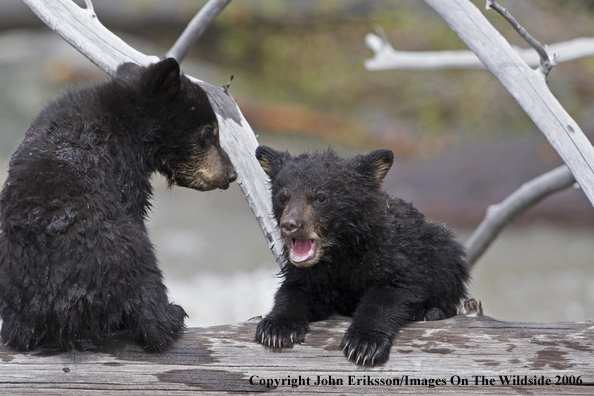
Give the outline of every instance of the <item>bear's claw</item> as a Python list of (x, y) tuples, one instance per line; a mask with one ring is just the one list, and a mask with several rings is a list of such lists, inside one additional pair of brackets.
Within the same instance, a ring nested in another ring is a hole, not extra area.
[(292, 348), (295, 343), (300, 343), (304, 341), (305, 335), (308, 328), (307, 323), (275, 320), (270, 318), (263, 318), (258, 325), (256, 333), (256, 340), (265, 346), (275, 348)]
[(344, 353), (348, 360), (364, 366), (369, 365), (373, 366), (377, 364), (382, 364), (388, 360), (392, 342), (390, 336), (380, 333), (361, 333), (348, 329), (341, 344)]

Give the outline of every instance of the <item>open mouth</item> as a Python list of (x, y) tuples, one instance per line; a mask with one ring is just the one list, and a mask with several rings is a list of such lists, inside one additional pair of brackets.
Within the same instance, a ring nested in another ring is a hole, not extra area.
[(290, 259), (294, 264), (299, 265), (307, 262), (311, 260), (315, 257), (316, 253), (316, 239), (291, 238), (291, 244)]

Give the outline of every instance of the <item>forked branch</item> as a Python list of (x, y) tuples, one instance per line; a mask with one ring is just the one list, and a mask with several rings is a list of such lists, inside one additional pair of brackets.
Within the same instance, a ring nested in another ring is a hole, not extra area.
[(190, 22), (184, 31), (171, 49), (167, 52), (166, 57), (174, 57), (179, 63), (183, 60), (189, 51), (204, 32), (206, 29), (231, 0), (209, 0)]
[[(462, 0), (425, 0), (452, 28), (473, 52), (467, 51), (411, 52), (393, 50), (381, 30), (375, 35), (371, 34), (366, 37), (367, 46), (375, 52), (374, 58), (366, 61), (364, 66), (369, 70), (406, 69), (430, 69), (464, 67), (469, 68), (487, 67), (500, 81), (531, 118), (564, 160), (567, 165), (543, 175), (527, 183), (499, 204), (489, 207), (486, 217), (466, 243), (469, 264), (473, 265), (489, 246), (506, 224), (547, 196), (570, 186), (577, 180), (589, 199), (594, 205), (594, 149), (580, 129), (546, 87), (546, 75), (556, 63), (549, 51), (528, 34), (508, 12), (492, 0), (487, 0), (487, 7), (497, 10), (536, 51), (513, 49), (490, 24), (472, 3)], [(566, 61), (581, 57), (594, 55), (594, 39), (584, 38), (553, 45), (555, 51), (565, 55), (562, 59)], [(543, 78), (539, 81), (533, 78), (534, 74), (526, 63), (539, 64), (538, 72)], [(509, 73), (512, 68), (515, 72)]]
[[(262, 230), (278, 264), (283, 267), (282, 244), (278, 228), (271, 215), (272, 210), (267, 178), (255, 157), (255, 151), (258, 143), (251, 128), (241, 113), (233, 97), (219, 88), (188, 76), (193, 81), (200, 85), (208, 94), (219, 122), (221, 145), (228, 154), (238, 173), (237, 182), (240, 186)], [(100, 23), (91, 6), (86, 9), (80, 8), (71, 0), (23, 0), (23, 2), (37, 14), (40, 19), (93, 62), (109, 74), (114, 75), (119, 65), (126, 62), (133, 62), (143, 66), (160, 60), (155, 56), (148, 56), (132, 48)]]
[(539, 70), (546, 80), (546, 78), (551, 68), (556, 66), (556, 55), (550, 55), (545, 47), (544, 47), (525, 30), (506, 9), (501, 6), (493, 0), (486, 0), (486, 10), (493, 9), (499, 13), (503, 18), (507, 20), (510, 24), (527, 43), (538, 53), (540, 60)]
[(504, 86), (541, 131), (559, 154), (572, 173), (589, 200), (594, 206), (594, 149), (577, 124), (565, 110), (549, 90), (544, 79), (538, 78), (535, 72), (523, 62), (509, 44), (472, 3), (466, 0), (423, 0), (439, 14)]
[(26, 5), (49, 27), (57, 33), (75, 48), (103, 70), (113, 76), (119, 65), (125, 62), (132, 62), (142, 65), (158, 62), (159, 58), (155, 56), (148, 56), (134, 49), (104, 27), (99, 21), (94, 11), (90, 0), (86, 0), (87, 8), (78, 7), (72, 0), (22, 0)]

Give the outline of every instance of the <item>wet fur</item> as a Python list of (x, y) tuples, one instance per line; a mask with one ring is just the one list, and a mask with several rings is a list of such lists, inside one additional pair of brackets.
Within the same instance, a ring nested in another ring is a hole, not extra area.
[[(77, 340), (104, 338), (114, 331), (125, 330), (149, 352), (164, 351), (183, 332), (185, 312), (180, 306), (169, 303), (166, 290), (144, 222), (149, 209), (152, 192), (150, 177), (155, 171), (165, 175), (170, 183), (202, 189), (227, 188), (235, 173), (228, 157), (219, 146), (217, 120), (205, 92), (181, 74), (176, 60), (168, 59), (148, 67), (126, 64), (119, 68), (117, 78), (101, 84), (71, 91), (46, 106), (35, 119), (20, 146), (11, 158), (7, 180), (0, 194), (0, 316), (3, 322), (1, 333), (4, 344), (19, 350), (29, 350), (39, 345), (54, 344), (71, 349)], [(208, 178), (194, 176), (206, 170), (210, 172)]]
[[(456, 315), (459, 302), (466, 297), (466, 286), (469, 276), (462, 246), (453, 239), (453, 233), (443, 225), (426, 221), (423, 215), (409, 203), (386, 194), (382, 189), (382, 181), (394, 161), (390, 150), (378, 150), (349, 159), (340, 158), (332, 150), (295, 156), (262, 146), (256, 150), (256, 156), (271, 179), (274, 216), (281, 226), (288, 216), (297, 219), (299, 226), (294, 235), (303, 238), (319, 237), (322, 250), (318, 258), (300, 267), (288, 261), (290, 241), (286, 238), (285, 253), (288, 263), (282, 271), (284, 280), (276, 295), (273, 310), (257, 325), (256, 340), (270, 347), (289, 347), (304, 341), (309, 322), (326, 319), (332, 312), (352, 316), (353, 320), (341, 343), (346, 357), (356, 363), (366, 365), (380, 364), (387, 361), (394, 336), (401, 327), (410, 321), (443, 319)], [(328, 199), (322, 205), (317, 198), (322, 194)]]

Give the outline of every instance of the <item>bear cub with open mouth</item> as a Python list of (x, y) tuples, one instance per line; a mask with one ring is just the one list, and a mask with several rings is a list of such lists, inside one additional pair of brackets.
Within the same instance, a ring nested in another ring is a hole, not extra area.
[(288, 263), (282, 270), (284, 280), (275, 297), (273, 309), (258, 325), (255, 339), (268, 347), (281, 348), (303, 342), (310, 322), (326, 319), (334, 312), (354, 317), (340, 345), (348, 359), (362, 365), (376, 365), (387, 361), (394, 336), (401, 327), (410, 321), (446, 319), (457, 314), (458, 305), (465, 297), (469, 272), (463, 247), (453, 239), (453, 233), (443, 225), (426, 221), (423, 215), (409, 203), (383, 192), (382, 182), (393, 162), (393, 153), (389, 150), (377, 150), (348, 159), (339, 157), (331, 150), (294, 156), (261, 145), (256, 151), (256, 157), (271, 180), (273, 211), (285, 243), (284, 253)]

